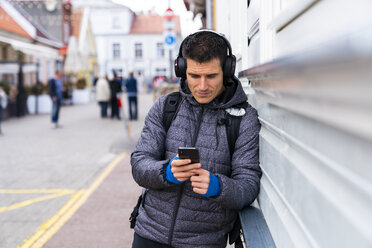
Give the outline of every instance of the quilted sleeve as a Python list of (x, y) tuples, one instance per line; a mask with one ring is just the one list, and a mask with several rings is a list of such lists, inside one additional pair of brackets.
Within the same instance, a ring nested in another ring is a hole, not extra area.
[(145, 188), (161, 189), (171, 185), (165, 178), (165, 169), (170, 160), (164, 160), (163, 157), (165, 146), (166, 133), (163, 124), (162, 116), (165, 98), (165, 96), (161, 96), (150, 110), (145, 119), (145, 123), (139, 140), (134, 151), (131, 155), (132, 174), (135, 181), (141, 186)]

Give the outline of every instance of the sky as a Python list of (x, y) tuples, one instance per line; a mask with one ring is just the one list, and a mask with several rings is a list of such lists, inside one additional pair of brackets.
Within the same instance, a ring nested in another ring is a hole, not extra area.
[(155, 0), (157, 1), (151, 0), (112, 0), (112, 2), (120, 3), (129, 7), (132, 11), (137, 12), (143, 11), (145, 13), (150, 10), (160, 15), (163, 15), (168, 7), (168, 3), (173, 10), (175, 15), (179, 15), (181, 20), (181, 28), (182, 36), (184, 37), (193, 32), (197, 31), (201, 27), (201, 23), (200, 18), (195, 18), (193, 21), (193, 16), (192, 12), (186, 10), (183, 0)]

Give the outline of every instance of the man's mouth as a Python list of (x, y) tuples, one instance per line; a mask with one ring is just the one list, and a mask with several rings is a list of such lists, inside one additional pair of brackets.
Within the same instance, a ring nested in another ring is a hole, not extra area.
[(210, 93), (210, 91), (201, 91), (203, 92), (199, 91), (197, 92), (198, 96), (203, 97), (205, 97), (209, 95)]

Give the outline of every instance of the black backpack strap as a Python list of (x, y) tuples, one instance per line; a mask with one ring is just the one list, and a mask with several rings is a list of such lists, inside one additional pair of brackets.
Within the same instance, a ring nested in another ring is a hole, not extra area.
[(133, 229), (135, 227), (136, 219), (139, 213), (139, 209), (143, 198), (142, 194), (141, 194), (138, 199), (137, 203), (133, 210), (129, 219), (130, 221), (130, 228)]
[[(235, 150), (235, 144), (237, 139), (239, 135), (240, 124), (243, 116), (233, 116), (226, 112), (226, 116), (225, 117), (226, 121), (225, 123), (226, 127), (226, 131), (229, 147), (230, 155), (232, 159), (232, 157)], [(235, 222), (232, 230), (230, 231), (229, 236), (229, 243), (234, 245), (235, 248), (243, 248), (243, 242), (241, 238), (241, 224), (239, 216), (238, 216)], [(235, 106), (234, 107), (238, 108), (242, 108), (245, 110), (249, 104), (246, 102), (243, 103)]]
[(163, 116), (163, 124), (166, 131), (167, 132), (169, 128), (179, 109), (181, 98), (180, 92), (171, 92), (167, 97), (165, 101)]
[[(226, 132), (229, 146), (230, 156), (232, 157), (233, 154), (235, 149), (235, 144), (239, 134), (240, 124), (241, 120), (243, 116), (235, 116), (231, 115), (226, 112), (226, 116), (225, 117), (226, 121), (225, 126), (226, 124)], [(245, 110), (249, 103), (245, 102), (235, 106), (234, 107), (238, 108), (242, 108)]]
[(229, 147), (230, 154), (231, 158), (233, 153), (234, 153), (235, 148), (235, 144), (239, 134), (240, 123), (242, 118), (242, 116), (233, 116), (229, 114), (227, 114), (226, 130)]

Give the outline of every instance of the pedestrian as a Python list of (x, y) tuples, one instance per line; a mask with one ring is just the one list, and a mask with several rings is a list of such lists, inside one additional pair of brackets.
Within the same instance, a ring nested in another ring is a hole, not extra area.
[(62, 76), (62, 71), (58, 70), (56, 70), (54, 77), (50, 79), (48, 83), (49, 87), (49, 93), (52, 100), (52, 108), (51, 119), (53, 126), (53, 128), (58, 128), (63, 127), (58, 123), (59, 119), (59, 114), (61, 105), (63, 88), (63, 83), (61, 78)]
[(111, 95), (110, 99), (111, 109), (111, 119), (114, 119), (115, 117), (119, 120), (121, 119), (120, 116), (118, 102), (118, 98), (121, 91), (121, 86), (118, 75), (116, 74), (114, 74), (114, 78), (110, 81), (110, 89)]
[(1, 124), (3, 116), (3, 108), (4, 110), (7, 106), (8, 101), (7, 100), (7, 96), (5, 92), (1, 86), (0, 87), (0, 136), (2, 133)]
[(130, 71), (129, 76), (126, 81), (126, 86), (128, 98), (129, 116), (131, 121), (132, 120), (137, 120), (138, 116), (138, 111), (137, 92), (137, 81), (134, 77), (134, 75), (132, 71), (131, 73)]
[[(222, 35), (211, 31), (203, 30), (187, 36), (181, 44), (175, 64), (176, 75), (181, 78), (180, 87), (180, 102), (169, 128), (165, 128), (163, 116), (166, 102), (169, 96), (161, 96), (155, 103), (147, 115), (142, 133), (135, 149), (131, 156), (131, 161), (133, 178), (141, 187), (145, 188), (134, 228), (135, 232), (132, 247), (184, 247), (188, 248), (201, 247), (226, 247), (228, 235), (232, 230), (238, 218), (238, 211), (252, 203), (258, 195), (261, 172), (258, 155), (260, 126), (256, 110), (247, 103), (247, 97), (238, 79), (234, 76), (235, 60), (229, 41)], [(231, 152), (227, 137), (228, 115), (241, 118), (240, 127), (236, 131), (238, 136)], [(199, 152), (199, 163), (190, 163), (191, 159), (179, 159), (178, 154), (178, 147), (196, 147)]]
[(97, 80), (96, 85), (96, 98), (100, 106), (101, 119), (102, 118), (107, 118), (108, 115), (107, 114), (108, 105), (110, 100), (111, 94), (110, 90), (110, 86), (107, 80), (107, 78), (106, 76), (102, 76)]

